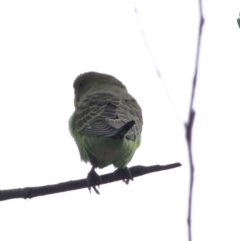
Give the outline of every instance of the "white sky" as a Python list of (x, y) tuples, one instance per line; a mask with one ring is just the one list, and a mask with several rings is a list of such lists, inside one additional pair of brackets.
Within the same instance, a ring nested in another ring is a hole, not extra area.
[[(126, 84), (130, 93), (136, 98), (142, 107), (144, 118), (144, 128), (142, 136), (142, 144), (129, 166), (163, 164), (181, 162), (183, 167), (137, 178), (127, 186), (120, 182), (101, 186), (101, 195), (89, 194), (87, 189), (36, 198), (27, 201), (20, 199), (0, 202), (0, 223), (2, 240), (144, 240), (187, 240), (187, 208), (189, 180), (189, 168), (183, 123), (187, 118), (195, 59), (198, 25), (198, 0), (172, 1), (136, 1), (142, 25), (154, 59), (159, 68), (172, 99), (182, 119), (181, 123), (169, 102), (160, 81), (156, 76), (154, 66), (141, 36), (136, 15), (134, 11), (135, 1), (37, 1), (0, 1), (0, 108), (1, 112), (0, 131), (0, 189), (5, 189), (52, 184), (86, 177), (91, 166), (80, 161), (77, 148), (68, 131), (68, 120), (73, 111), (73, 94), (72, 83), (78, 74), (91, 70), (112, 74)], [(228, 240), (240, 240), (240, 197), (239, 190), (240, 176), (239, 172), (240, 150), (239, 146), (240, 136), (239, 92), (240, 70), (239, 64), (240, 48), (240, 32), (236, 20), (240, 11), (240, 2), (236, 0), (203, 1), (205, 21), (200, 59), (199, 74), (194, 107), (197, 113), (193, 136), (193, 150), (195, 166), (195, 179), (193, 203), (193, 241)], [(98, 171), (99, 174), (113, 171), (113, 166)]]

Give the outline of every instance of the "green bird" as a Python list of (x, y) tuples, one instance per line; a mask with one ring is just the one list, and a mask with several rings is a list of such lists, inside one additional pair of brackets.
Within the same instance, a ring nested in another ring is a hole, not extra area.
[(102, 181), (95, 171), (95, 168), (103, 168), (112, 164), (121, 171), (126, 172), (124, 181), (128, 184), (129, 180), (133, 179), (129, 170), (126, 166), (131, 160), (135, 152), (140, 145), (141, 139), (141, 134), (143, 122), (141, 108), (135, 99), (128, 92), (126, 87), (117, 79), (110, 75), (94, 72), (88, 72), (79, 75), (75, 80), (73, 85), (75, 97), (74, 100), (75, 110), (69, 121), (69, 127), (71, 134), (75, 141), (79, 150), (81, 159), (86, 162), (90, 162), (92, 166), (87, 178), (88, 187), (91, 192), (91, 185), (97, 194), (99, 194), (97, 188), (91, 183), (97, 180), (98, 186)]

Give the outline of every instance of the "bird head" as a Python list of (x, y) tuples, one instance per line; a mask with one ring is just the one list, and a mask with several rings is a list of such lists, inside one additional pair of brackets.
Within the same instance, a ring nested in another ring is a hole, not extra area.
[(110, 75), (94, 72), (88, 72), (86, 73), (80, 74), (75, 80), (73, 84), (74, 91), (75, 95), (74, 102), (75, 108), (77, 108), (82, 98), (86, 95), (94, 92), (99, 90), (103, 91), (107, 91), (110, 89), (114, 90), (115, 87), (126, 90), (126, 88), (122, 83), (122, 82), (118, 80), (114, 77)]

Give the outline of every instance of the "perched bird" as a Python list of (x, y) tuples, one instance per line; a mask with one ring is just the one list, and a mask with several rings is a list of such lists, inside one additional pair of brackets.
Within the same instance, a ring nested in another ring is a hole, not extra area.
[(93, 187), (96, 193), (100, 194), (96, 187), (91, 182), (94, 178), (98, 180), (98, 184), (101, 184), (101, 180), (95, 171), (95, 168), (103, 168), (112, 164), (121, 171), (125, 171), (127, 176), (125, 180), (126, 184), (132, 177), (130, 171), (126, 166), (131, 160), (136, 150), (140, 145), (143, 121), (141, 108), (137, 102), (128, 92), (125, 86), (117, 79), (110, 75), (94, 72), (88, 72), (79, 75), (75, 80), (73, 85), (75, 97), (74, 100), (75, 110), (69, 121), (69, 127), (71, 134), (75, 141), (79, 150), (81, 159), (86, 162), (90, 162), (92, 166), (87, 178), (89, 190)]

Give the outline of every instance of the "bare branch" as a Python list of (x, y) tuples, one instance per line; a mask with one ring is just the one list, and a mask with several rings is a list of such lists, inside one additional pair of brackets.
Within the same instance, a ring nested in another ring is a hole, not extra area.
[[(88, 188), (87, 179), (82, 179), (80, 180), (70, 181), (62, 183), (51, 185), (36, 187), (29, 187), (16, 189), (4, 190), (0, 190), (0, 201), (19, 198), (24, 198), (24, 199), (47, 195), (57, 193), (86, 188)], [(145, 167), (146, 166), (136, 166), (129, 168), (130, 171), (133, 177), (137, 177), (151, 173), (170, 169), (182, 166), (180, 163), (174, 163), (166, 165), (163, 166), (157, 165)], [(101, 184), (105, 184), (122, 180), (125, 178), (122, 172), (114, 172), (100, 176), (102, 181)], [(96, 185), (93, 182), (92, 185)]]
[(193, 78), (192, 89), (190, 104), (189, 111), (188, 121), (185, 125), (186, 131), (186, 138), (188, 150), (190, 169), (190, 182), (189, 191), (188, 212), (188, 216), (187, 220), (188, 226), (188, 237), (189, 241), (193, 240), (192, 239), (191, 224), (191, 218), (192, 202), (192, 198), (194, 179), (194, 168), (192, 152), (192, 132), (195, 116), (195, 112), (193, 108), (193, 105), (195, 96), (195, 92), (197, 80), (198, 73), (199, 57), (201, 40), (202, 36), (202, 32), (204, 21), (204, 19), (202, 9), (202, 2), (203, 1), (199, 0), (199, 10), (200, 18), (199, 27), (198, 38), (197, 49), (195, 65), (195, 70)]

